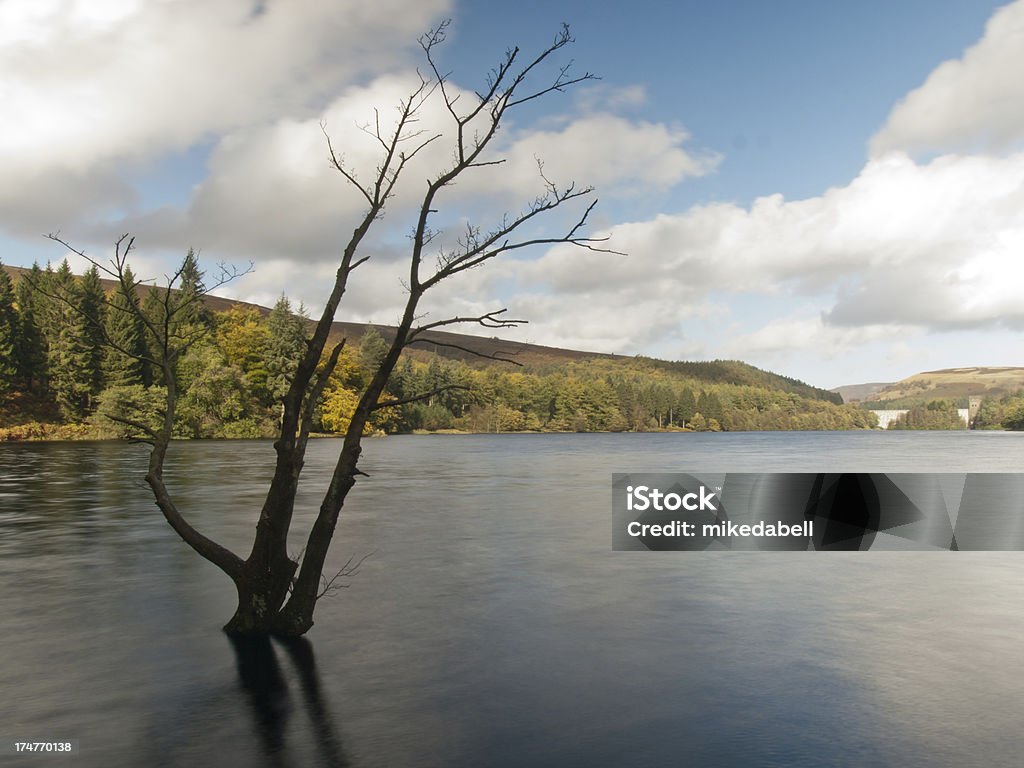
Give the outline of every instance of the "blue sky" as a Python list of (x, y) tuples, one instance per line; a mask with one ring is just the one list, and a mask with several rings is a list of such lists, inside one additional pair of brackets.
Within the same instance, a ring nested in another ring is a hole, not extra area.
[[(511, 39), (543, 40), (544, 32), (570, 21), (577, 41), (574, 58), (600, 75), (605, 83), (625, 87), (641, 84), (649, 97), (637, 114), (649, 120), (683, 123), (696, 142), (726, 155), (717, 173), (679, 187), (671, 197), (675, 205), (726, 199), (748, 204), (755, 196), (780, 192), (788, 198), (816, 195), (831, 185), (845, 184), (861, 169), (867, 154), (867, 140), (884, 122), (894, 103), (923, 80), (939, 62), (958, 56), (982, 35), (985, 23), (999, 3), (956, 0), (904, 0), (900, 2), (822, 3), (788, 0), (768, 3), (750, 0), (662, 3), (529, 2), (518, 4), (514, 19), (501, 15), (500, 28), (509, 30)], [(493, 4), (465, 2), (457, 5), (457, 47), (468, 46), (467, 68), (490, 60), (496, 23)]]
[[(491, 176), (469, 179), (445, 197), (442, 222), (486, 221), (531, 199), (538, 190), (533, 156), (560, 180), (594, 184), (600, 199), (590, 230), (627, 256), (603, 256), (564, 247), (517, 254), (441, 287), (427, 308), (439, 316), (504, 306), (532, 322), (512, 336), (559, 346), (678, 359), (738, 358), (822, 386), (898, 379), (920, 370), (966, 365), (1023, 365), (1024, 304), (1016, 298), (1024, 234), (1024, 0), (1009, 5), (961, 0), (837, 3), (740, 1), (660, 3), (524, 2), (512, 7), (480, 2), (388, 0), (374, 4), (297, 1), (289, 3), (0, 0), (0, 98), (14, 117), (0, 124), (0, 161), (8, 172), (0, 191), (0, 259), (20, 266), (66, 255), (40, 235), (55, 230), (100, 257), (121, 231), (137, 235), (139, 272), (159, 276), (189, 245), (200, 249), (207, 263), (254, 261), (254, 271), (221, 292), (268, 304), (282, 291), (316, 309), (344, 234), (359, 213), (359, 201), (327, 165), (321, 120), (354, 168), (372, 169), (375, 157), (356, 127), (379, 107), (385, 117), (423, 64), (414, 41), (424, 30), (450, 16), (451, 32), (441, 56), (455, 86), (470, 91), (510, 44), (538, 51), (566, 20), (577, 40), (565, 58), (603, 78), (513, 114), (496, 149), (509, 163)], [(414, 194), (445, 153), (424, 156), (367, 247), (374, 254), (337, 318), (392, 323), (403, 300), (399, 279)], [(424, 123), (445, 132), (442, 113), (427, 110)]]

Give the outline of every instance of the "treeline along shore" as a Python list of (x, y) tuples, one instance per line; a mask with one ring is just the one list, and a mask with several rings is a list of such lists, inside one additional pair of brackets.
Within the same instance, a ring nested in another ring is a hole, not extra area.
[[(398, 401), (435, 390), (433, 397), (377, 410), (367, 430), (386, 434), (423, 431), (510, 432), (824, 430), (865, 429), (875, 425), (872, 413), (841, 402), (836, 394), (735, 361), (679, 362), (601, 355), (523, 345), (526, 353), (516, 356), (516, 343), (466, 336), (454, 346), (439, 340), (405, 354), (389, 381), (386, 399)], [(126, 439), (137, 435), (133, 423), (153, 424), (160, 417), (166, 382), (144, 359), (146, 346), (157, 342), (126, 306), (135, 301), (157, 326), (161, 321), (161, 291), (143, 286), (131, 296), (99, 275), (95, 268), (77, 277), (65, 261), (56, 268), (0, 269), (0, 439)], [(206, 295), (189, 313), (175, 315), (179, 337), (199, 338), (177, 362), (177, 436), (183, 438), (261, 438), (274, 436), (281, 400), (309, 332), (309, 319), (283, 295), (271, 310)], [(324, 434), (343, 433), (367, 378), (386, 351), (387, 328), (337, 324), (349, 339), (317, 409), (315, 429)], [(177, 291), (203, 295), (203, 276), (192, 254), (188, 254)], [(502, 348), (516, 364), (489, 359)]]

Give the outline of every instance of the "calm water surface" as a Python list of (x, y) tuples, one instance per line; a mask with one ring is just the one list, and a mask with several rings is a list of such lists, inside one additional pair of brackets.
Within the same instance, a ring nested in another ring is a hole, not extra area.
[[(1024, 757), (1024, 553), (615, 553), (610, 551), (610, 473), (697, 470), (760, 471), (1014, 471), (1024, 469), (1024, 433), (750, 433), (746, 434), (414, 436), (367, 441), (362, 478), (345, 509), (332, 552), (333, 566), (372, 553), (347, 588), (321, 604), (308, 644), (234, 647), (219, 629), (234, 609), (231, 583), (182, 544), (161, 518), (143, 482), (145, 449), (114, 443), (0, 445), (0, 739), (79, 740), (77, 757), (0, 757), (0, 765), (541, 766), (1018, 766)], [(238, 551), (246, 551), (273, 457), (269, 442), (196, 442), (174, 445), (169, 481), (195, 526)], [(306, 530), (340, 444), (329, 440), (312, 443), (296, 528)]]

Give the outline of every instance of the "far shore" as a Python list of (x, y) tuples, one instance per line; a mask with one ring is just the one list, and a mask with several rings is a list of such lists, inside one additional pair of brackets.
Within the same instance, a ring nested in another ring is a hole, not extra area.
[[(111, 436), (89, 424), (58, 424), (34, 422), (0, 429), (0, 443), (51, 442), (100, 442), (125, 443), (133, 441)], [(487, 432), (448, 428), (435, 430), (416, 429), (410, 432), (389, 433), (377, 432), (365, 437), (381, 438), (399, 435), (415, 435), (419, 436), (496, 434), (509, 435), (578, 434), (613, 434), (607, 431), (579, 432), (548, 430), (535, 430)], [(174, 438), (175, 442), (223, 440), (260, 440), (273, 441), (276, 437), (267, 436), (261, 437), (229, 438)], [(697, 431), (679, 427), (646, 430), (632, 434), (689, 433)], [(933, 431), (937, 430), (883, 430), (876, 428), (872, 429), (836, 430), (824, 430), (838, 432), (872, 432)], [(1014, 430), (996, 429), (979, 430), (942, 430), (938, 431), (964, 432), (1008, 433)], [(314, 433), (310, 436), (317, 439), (342, 438), (343, 433)], [(793, 431), (789, 430), (760, 430), (765, 431)]]

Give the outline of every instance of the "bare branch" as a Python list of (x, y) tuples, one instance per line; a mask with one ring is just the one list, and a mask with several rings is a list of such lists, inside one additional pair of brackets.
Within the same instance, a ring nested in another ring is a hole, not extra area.
[(564, 236), (533, 238), (520, 241), (510, 241), (506, 238), (533, 218), (550, 211), (571, 200), (588, 195), (592, 192), (591, 188), (575, 190), (570, 187), (554, 196), (545, 196), (537, 199), (521, 214), (514, 219), (505, 221), (487, 236), (481, 238), (470, 232), (465, 240), (461, 241), (461, 251), (442, 254), (438, 268), (434, 275), (421, 283), (422, 288), (426, 289), (457, 273), (473, 268), (503, 253), (538, 245), (569, 244), (597, 252), (624, 255), (616, 251), (597, 247), (597, 243), (606, 242), (608, 238), (581, 237), (577, 234), (586, 224), (591, 212), (597, 204), (596, 199), (591, 202), (576, 222)]
[(432, 338), (423, 338), (421, 337), (408, 342), (406, 344), (432, 344), (438, 346), (460, 350), (468, 354), (484, 359), (489, 359), (501, 362), (504, 362), (519, 366), (523, 364), (511, 358), (519, 352), (508, 351), (510, 352), (499, 351), (492, 353), (484, 353), (455, 343), (442, 341)]
[(334, 584), (340, 578), (347, 578), (352, 577), (358, 574), (359, 569), (364, 562), (377, 551), (366, 554), (353, 564), (354, 556), (350, 557), (346, 562), (329, 580), (325, 577), (321, 577), (322, 587), (316, 596), (317, 600), (339, 589), (350, 586), (346, 584)]
[(327, 142), (331, 164), (337, 170), (345, 177), (347, 181), (357, 189), (372, 207), (374, 204), (374, 200), (369, 191), (361, 185), (354, 175), (345, 168), (341, 159), (336, 154), (330, 136), (327, 131), (325, 121), (321, 121), (320, 126)]
[(487, 328), (510, 328), (529, 323), (523, 319), (509, 319), (497, 317), (507, 311), (507, 307), (477, 316), (469, 317), (457, 316), (421, 325), (411, 330), (408, 336), (409, 342), (416, 340), (422, 333), (437, 328), (456, 324), (475, 323)]

